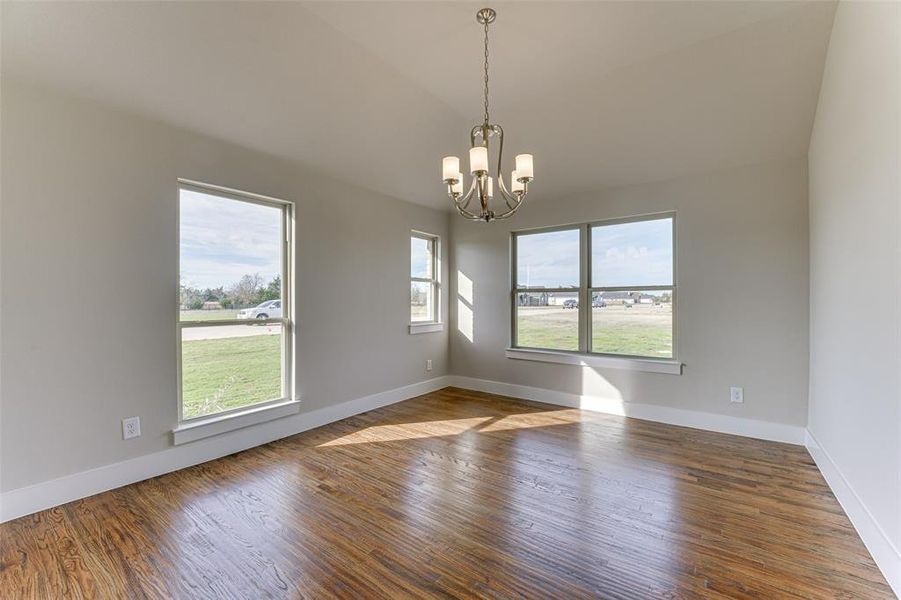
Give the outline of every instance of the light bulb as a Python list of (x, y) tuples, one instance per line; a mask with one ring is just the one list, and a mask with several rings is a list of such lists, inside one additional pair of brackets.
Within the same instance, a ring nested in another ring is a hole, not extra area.
[(456, 177), (460, 170), (459, 158), (455, 156), (449, 156), (442, 159), (443, 175), (442, 179), (445, 181), (456, 178)]
[(516, 171), (521, 178), (525, 178), (530, 180), (534, 177), (533, 172), (533, 156), (530, 154), (519, 154), (515, 158)]
[(488, 151), (487, 147), (481, 146), (475, 146), (470, 149), (470, 168), (472, 173), (488, 171)]
[(458, 194), (462, 194), (463, 184), (462, 182), (463, 178), (462, 173), (458, 172), (455, 175), (458, 183), (453, 184), (451, 188), (452, 193)]
[(515, 193), (515, 192), (519, 192), (524, 191), (524, 184), (518, 180), (519, 175), (517, 171), (513, 169), (511, 176), (511, 191)]

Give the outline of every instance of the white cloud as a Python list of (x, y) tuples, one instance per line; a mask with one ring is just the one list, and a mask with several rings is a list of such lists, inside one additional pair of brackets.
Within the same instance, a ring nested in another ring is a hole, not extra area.
[(199, 288), (229, 286), (246, 274), (258, 273), (268, 280), (281, 272), (281, 214), (278, 209), (185, 190), (181, 193), (180, 216), (180, 265), (182, 282)]

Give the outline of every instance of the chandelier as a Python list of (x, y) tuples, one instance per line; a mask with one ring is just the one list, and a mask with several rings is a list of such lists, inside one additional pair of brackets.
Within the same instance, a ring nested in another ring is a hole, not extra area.
[[(470, 135), (471, 147), (469, 151), (470, 169), (473, 179), (468, 191), (463, 194), (463, 177), (458, 156), (446, 156), (442, 162), (443, 180), (456, 209), (461, 216), (471, 220), (489, 222), (510, 217), (518, 210), (528, 190), (528, 184), (533, 178), (533, 157), (530, 153), (515, 156), (515, 168), (511, 174), (509, 191), (504, 183), (501, 171), (504, 133), (500, 125), (490, 123), (488, 95), (489, 78), (488, 74), (489, 58), (488, 38), (489, 24), (495, 21), (496, 13), (492, 8), (483, 8), (476, 13), (477, 22), (484, 26), (484, 122), (472, 128)], [(497, 138), (497, 190), (489, 166), (489, 140), (492, 136)], [(495, 199), (495, 192), (498, 192), (504, 204), (499, 211), (492, 210), (488, 205)], [(469, 207), (474, 197), (478, 198), (478, 209)]]

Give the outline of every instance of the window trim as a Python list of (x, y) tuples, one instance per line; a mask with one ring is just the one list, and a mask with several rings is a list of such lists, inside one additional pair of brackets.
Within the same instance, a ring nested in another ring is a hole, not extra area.
[[(633, 216), (512, 231), (510, 238), (510, 344), (506, 351), (507, 358), (590, 366), (605, 366), (662, 373), (681, 374), (682, 363), (677, 360), (677, 261), (676, 211), (664, 211)], [(643, 290), (671, 290), (672, 314), (672, 357), (660, 357), (608, 353), (592, 351), (592, 329), (591, 306), (593, 293), (608, 291), (638, 291)], [(594, 227), (656, 220), (671, 219), (672, 235), (672, 285), (605, 286), (593, 287), (592, 270), (591, 234)], [(576, 292), (579, 299), (578, 320), (578, 351), (518, 346), (517, 295), (526, 292)], [(517, 288), (518, 271), (517, 250), (519, 236), (569, 230), (579, 230), (579, 268), (580, 278), (578, 288)]]
[[(177, 178), (177, 197), (176, 226), (180, 249), (181, 237), (180, 207), (182, 190), (193, 191), (232, 200), (276, 208), (281, 211), (281, 287), (282, 317), (263, 319), (241, 319), (198, 321), (182, 321), (179, 303), (175, 302), (176, 340), (177, 425), (172, 431), (173, 441), (176, 445), (222, 433), (291, 414), (299, 410), (300, 399), (295, 396), (295, 382), (296, 368), (294, 363), (295, 329), (295, 309), (293, 299), (293, 286), (295, 263), (295, 202), (182, 178)], [(211, 414), (184, 419), (183, 406), (182, 353), (182, 330), (186, 328), (278, 323), (282, 325), (282, 392), (280, 397)], [(176, 254), (176, 271), (180, 279), (181, 259), (179, 250)]]
[(415, 277), (411, 274), (409, 278), (411, 285), (413, 282), (428, 283), (431, 287), (431, 304), (430, 311), (433, 318), (423, 321), (413, 321), (409, 314), (409, 334), (415, 334), (428, 333), (442, 331), (444, 327), (441, 314), (441, 239), (439, 235), (428, 233), (420, 230), (410, 229), (410, 238), (422, 239), (433, 243), (434, 247), (431, 258), (431, 278)]

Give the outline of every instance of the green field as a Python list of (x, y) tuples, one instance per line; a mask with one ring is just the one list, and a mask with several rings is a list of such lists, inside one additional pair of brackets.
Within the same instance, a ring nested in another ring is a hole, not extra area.
[(281, 335), (255, 335), (253, 336), (185, 341), (182, 346), (183, 382), (183, 417), (188, 419), (274, 399), (281, 397)]
[[(592, 352), (650, 357), (668, 358), (672, 356), (672, 317), (671, 304), (656, 305), (637, 305), (628, 308), (622, 305), (614, 305), (592, 309)], [(578, 351), (578, 311), (574, 309), (564, 309), (558, 306), (542, 307), (519, 307), (517, 311), (517, 346), (524, 347), (552, 349)]]
[[(281, 397), (281, 335), (260, 335), (184, 341), (182, 346), (183, 382), (183, 416), (188, 419), (275, 399)], [(670, 304), (658, 305), (638, 305), (628, 308), (620, 304), (592, 309), (593, 330), (592, 351), (637, 356), (667, 358), (672, 356), (672, 314)], [(525, 347), (578, 351), (578, 310), (549, 307), (519, 307), (517, 311), (518, 346)], [(190, 313), (186, 320), (233, 319), (236, 311), (218, 311), (184, 311)]]
[(237, 317), (238, 309), (222, 309), (218, 310), (184, 310), (180, 311), (180, 321), (200, 321), (223, 320), (231, 320)]

